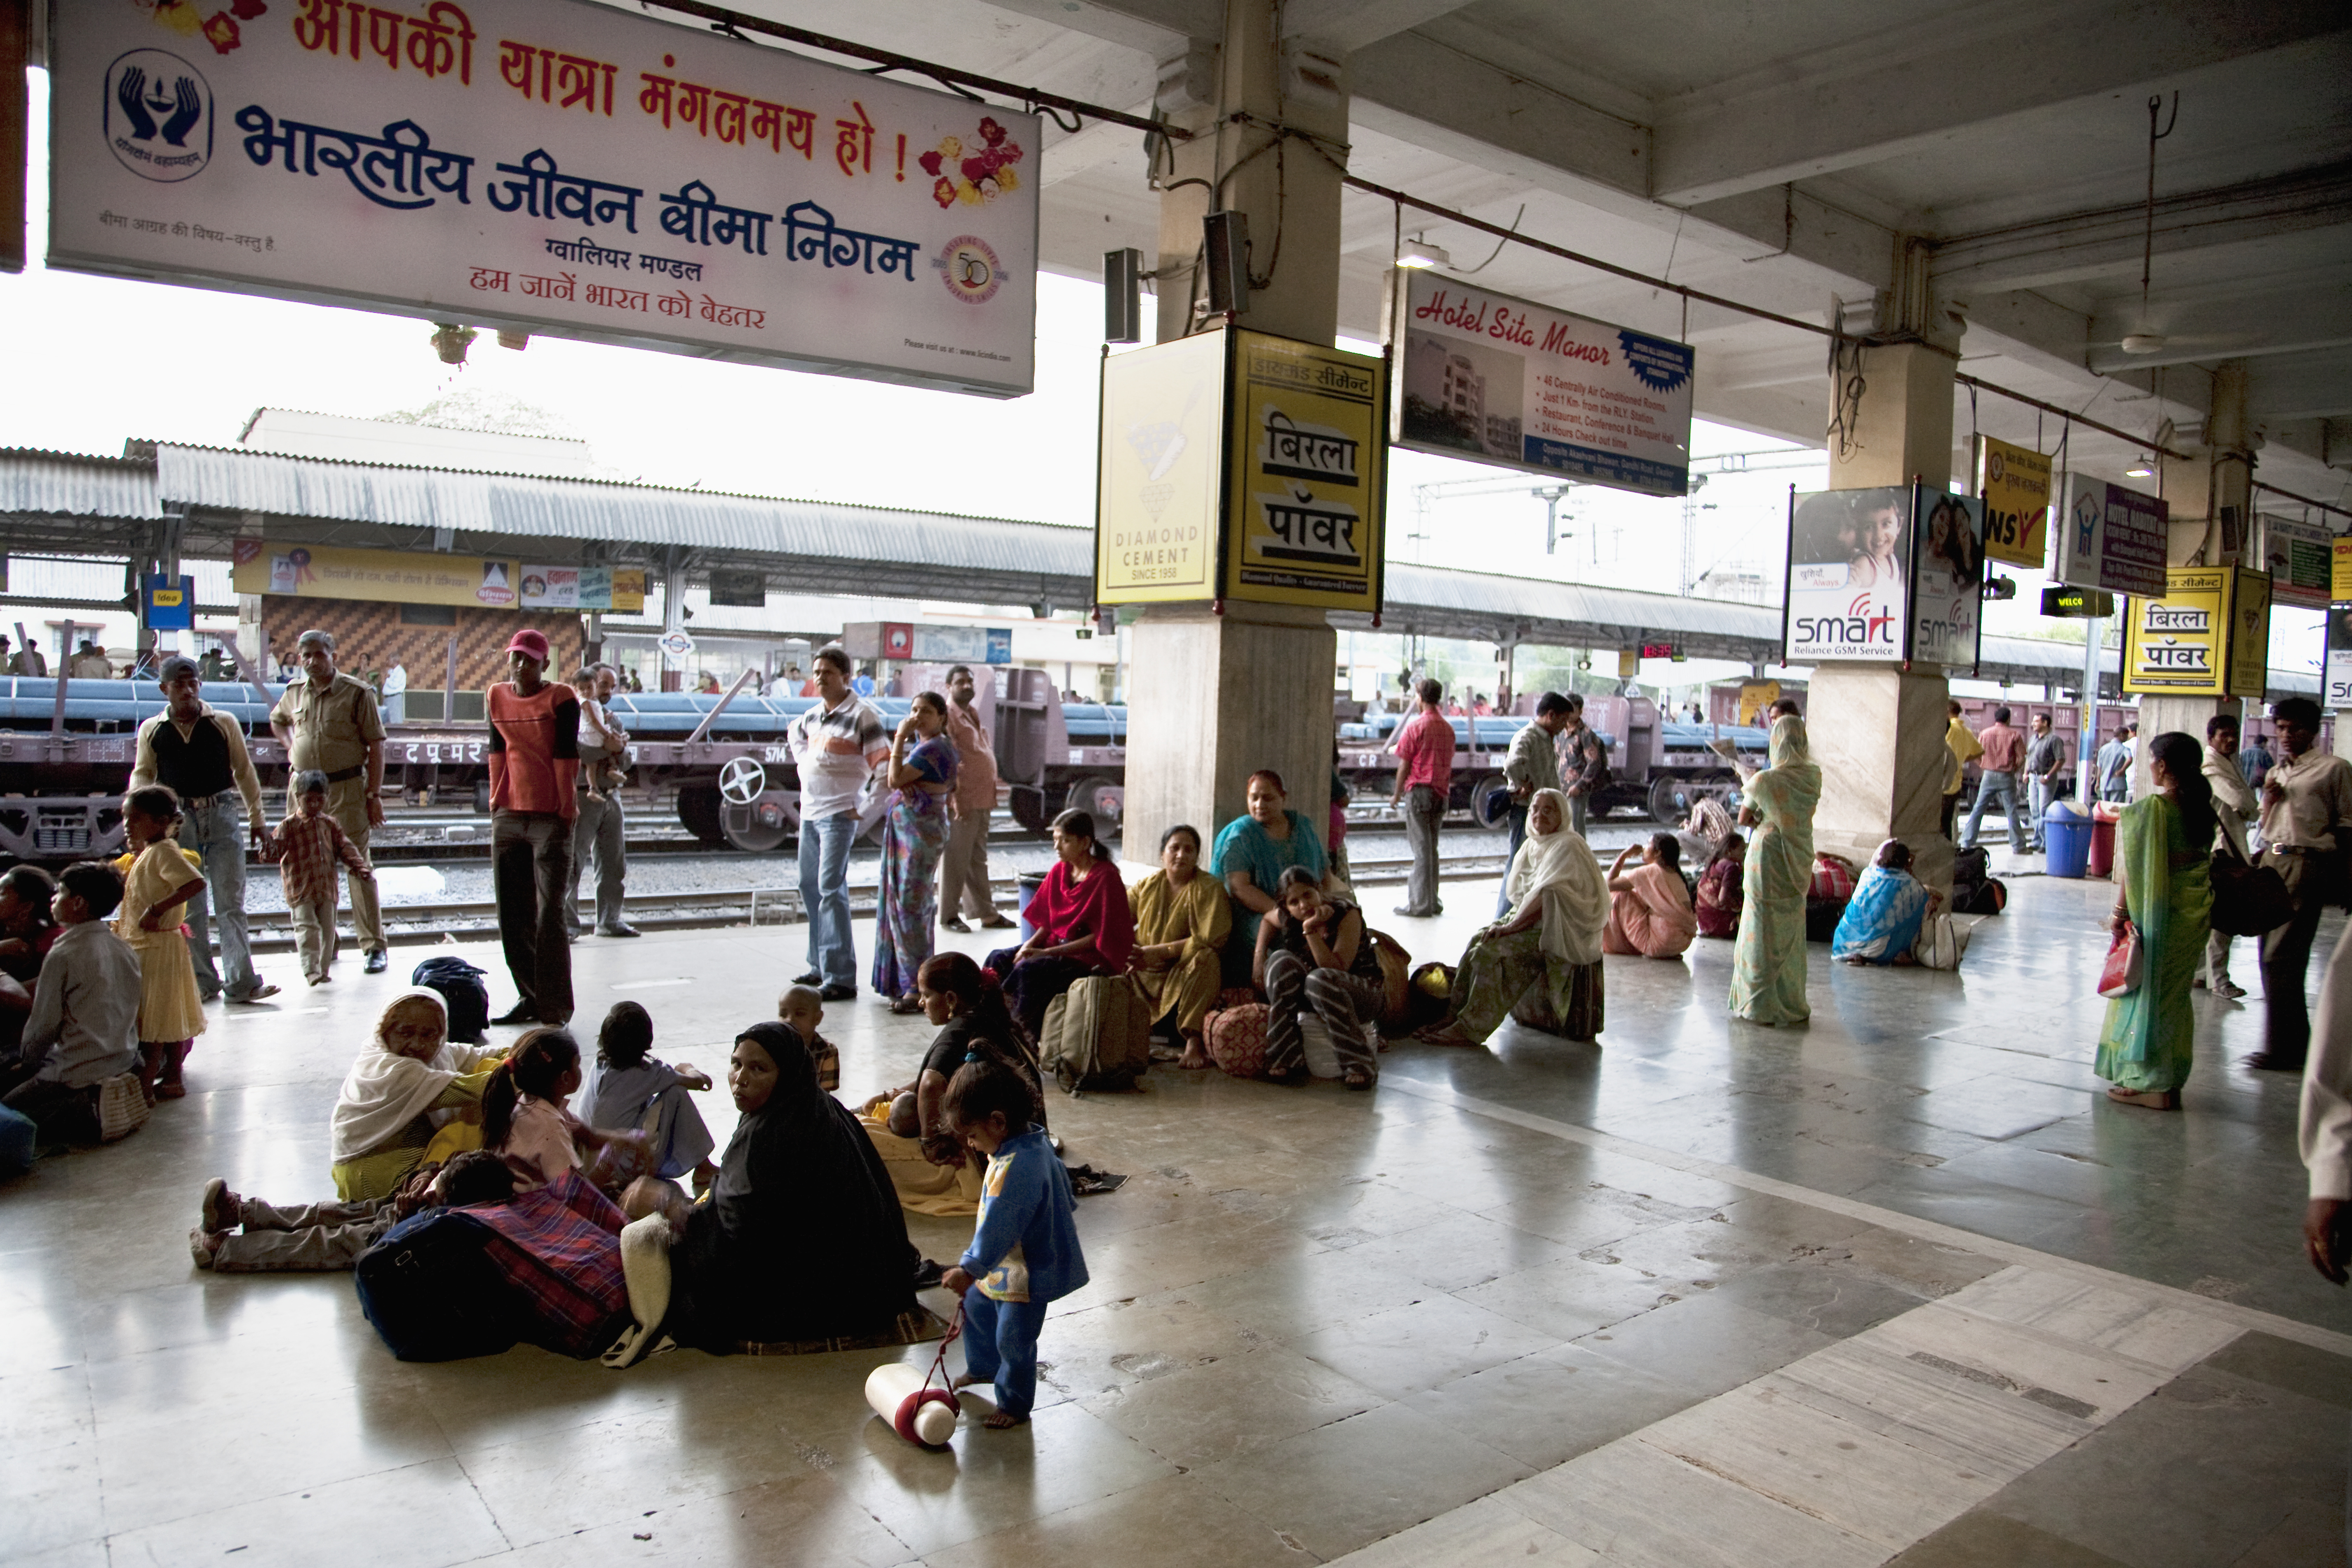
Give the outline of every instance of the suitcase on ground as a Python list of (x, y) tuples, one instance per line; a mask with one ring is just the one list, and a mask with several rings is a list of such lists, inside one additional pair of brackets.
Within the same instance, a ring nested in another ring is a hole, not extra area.
[(1041, 1067), (1071, 1093), (1078, 1089), (1131, 1089), (1150, 1068), (1150, 1007), (1136, 986), (1124, 975), (1079, 978), (1046, 1008), (1039, 1044)]
[(1267, 1007), (1265, 1003), (1247, 1001), (1210, 1013), (1205, 1026), (1206, 1047), (1213, 1062), (1223, 1071), (1236, 1078), (1263, 1078), (1265, 1069)]
[(478, 1219), (460, 1210), (430, 1209), (397, 1225), (357, 1260), (354, 1281), (362, 1312), (398, 1359), (423, 1362), (446, 1361), (504, 1352), (520, 1338), (507, 1283), (487, 1254), (494, 1233)]

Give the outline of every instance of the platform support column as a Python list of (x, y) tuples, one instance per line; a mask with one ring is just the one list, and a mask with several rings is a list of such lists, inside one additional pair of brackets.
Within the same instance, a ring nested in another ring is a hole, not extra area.
[[(1946, 681), (1941, 670), (1903, 671), (1880, 665), (1819, 666), (1812, 676), (1806, 705), (1812, 755), (1823, 770), (1823, 793), (1815, 823), (1815, 846), (1866, 867), (1882, 840), (1899, 837), (1913, 849), (1916, 872), (1929, 887), (1949, 891), (1954, 846), (1939, 830), (1942, 793), (1949, 764)], [(1830, 486), (1841, 489), (1901, 485), (1920, 475), (1931, 489), (1946, 486), (1952, 474), (1954, 354), (1923, 341), (1865, 350), (1863, 396), (1850, 414), (1852, 436), (1830, 440)]]
[[(1207, 282), (1198, 270), (1203, 216), (1214, 207), (1247, 215), (1252, 286), (1240, 325), (1322, 344), (1335, 342), (1338, 314), (1340, 174), (1349, 108), (1336, 61), (1309, 40), (1280, 38), (1275, 0), (1232, 0), (1223, 37), (1162, 64), (1160, 108), (1197, 135), (1162, 158), (1160, 184), (1200, 179), (1162, 195), (1157, 284), (1159, 342), (1196, 331), (1206, 319)], [(1154, 860), (1161, 831), (1181, 821), (1197, 826), (1206, 839), (1244, 812), (1246, 775), (1262, 767), (1282, 774), (1292, 806), (1327, 834), (1338, 637), (1319, 609), (1231, 602), (1219, 616), (1208, 603), (1148, 606), (1130, 628), (1129, 721), (1123, 847), (1129, 861)], [(1281, 137), (1279, 125), (1321, 142)]]

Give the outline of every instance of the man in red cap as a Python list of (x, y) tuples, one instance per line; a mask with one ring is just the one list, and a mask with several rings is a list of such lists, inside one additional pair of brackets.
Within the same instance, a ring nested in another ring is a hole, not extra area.
[(564, 1025), (572, 1015), (573, 1002), (564, 900), (570, 894), (569, 860), (576, 803), (580, 700), (570, 686), (543, 679), (551, 653), (548, 638), (539, 630), (526, 628), (514, 634), (506, 648), (510, 680), (491, 685), (486, 692), (491, 796), (494, 890), (502, 946), (520, 998), (496, 1023)]

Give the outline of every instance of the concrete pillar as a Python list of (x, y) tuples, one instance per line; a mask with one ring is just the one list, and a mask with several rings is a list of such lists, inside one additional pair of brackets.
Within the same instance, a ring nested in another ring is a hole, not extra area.
[[(1909, 672), (1872, 665), (1826, 665), (1814, 670), (1806, 708), (1813, 756), (1824, 771), (1823, 793), (1815, 821), (1816, 847), (1865, 865), (1881, 840), (1899, 837), (1914, 849), (1916, 872), (1930, 887), (1949, 890), (1954, 845), (1939, 832), (1940, 807), (1949, 753), (1946, 747), (1948, 685), (1940, 670)], [(1845, 451), (1832, 441), (1830, 486), (1840, 490), (1898, 485), (1920, 475), (1931, 489), (1947, 486), (1952, 475), (1954, 354), (1924, 341), (1872, 348), (1864, 356), (1864, 390)]]
[[(2248, 371), (2244, 360), (2227, 362), (2216, 369), (2200, 462), (2162, 459), (2165, 494), (2171, 511), (2169, 559), (2176, 564), (2261, 561), (2250, 536), (2252, 453), (2248, 443)], [(2168, 730), (2187, 732), (2202, 743), (2208, 721), (2221, 712), (2244, 718), (2242, 700), (2234, 698), (2148, 696), (2139, 698), (2141, 742), (2134, 763), (2133, 797), (2137, 800), (2152, 788), (2149, 741)]]
[[(1148, 605), (1132, 627), (1124, 852), (1129, 860), (1151, 861), (1164, 827), (1189, 821), (1207, 836), (1243, 813), (1247, 773), (1270, 767), (1283, 775), (1296, 808), (1326, 833), (1338, 639), (1324, 613), (1310, 608), (1229, 603)], [(1247, 215), (1252, 284), (1240, 325), (1312, 342), (1332, 343), (1337, 329), (1340, 153), (1348, 132), (1348, 103), (1336, 64), (1308, 44), (1279, 37), (1276, 0), (1231, 0), (1224, 36), (1213, 51), (1198, 47), (1161, 67), (1162, 108), (1198, 135), (1175, 148), (1162, 185), (1194, 178), (1219, 187), (1215, 206)], [(1207, 280), (1196, 270), (1212, 191), (1187, 184), (1161, 195), (1157, 335), (1162, 342), (1198, 330), (1206, 319)], [(1327, 139), (1330, 160), (1300, 136)], [(1270, 128), (1278, 124), (1300, 133), (1285, 139)]]

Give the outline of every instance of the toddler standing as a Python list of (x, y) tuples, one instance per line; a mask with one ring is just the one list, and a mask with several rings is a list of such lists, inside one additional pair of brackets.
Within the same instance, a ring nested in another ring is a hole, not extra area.
[(141, 985), (138, 1026), (141, 1058), (139, 1076), (150, 1100), (184, 1098), (183, 1064), (195, 1037), (208, 1027), (180, 916), (180, 908), (207, 886), (202, 875), (181, 850), (172, 833), (182, 816), (177, 794), (167, 785), (152, 784), (131, 790), (123, 799), (122, 822), (132, 858), (113, 930), (133, 950), (140, 960)]
[(313, 985), (328, 981), (338, 947), (339, 863), (359, 877), (373, 881), (373, 868), (327, 812), (329, 784), (325, 773), (310, 769), (295, 775), (292, 791), (297, 804), (278, 826), (264, 851), (265, 858), (279, 863), (282, 890), (296, 928), (299, 951), (307, 980)]
[(971, 1149), (988, 1158), (974, 1238), (940, 1284), (964, 1297), (966, 1373), (955, 1381), (958, 1387), (992, 1381), (997, 1410), (984, 1424), (994, 1429), (1026, 1423), (1034, 1402), (1038, 1340), (1048, 1302), (1083, 1288), (1089, 1279), (1074, 1223), (1075, 1201), (1066, 1174), (1045, 1131), (1035, 1124), (1037, 1100), (1031, 1082), (1000, 1061), (969, 1061), (956, 1071), (947, 1089), (943, 1110), (950, 1124)]

